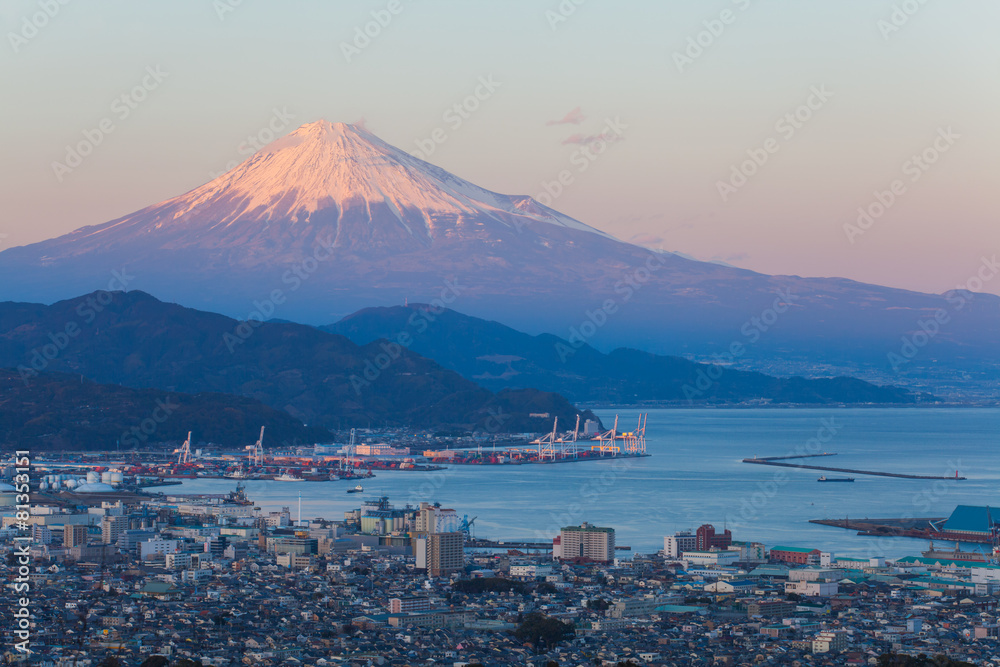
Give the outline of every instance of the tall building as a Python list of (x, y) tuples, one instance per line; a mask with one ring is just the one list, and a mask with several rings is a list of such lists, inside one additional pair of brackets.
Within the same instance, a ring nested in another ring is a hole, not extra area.
[(121, 536), (127, 530), (128, 520), (125, 516), (105, 516), (102, 521), (102, 542), (105, 544), (116, 544)]
[(78, 546), (86, 546), (88, 539), (88, 526), (76, 524), (65, 524), (63, 534), (64, 546), (67, 548)]
[(696, 530), (696, 550), (701, 551), (707, 551), (713, 549), (727, 549), (732, 542), (732, 533), (727, 528), (722, 534), (716, 533), (714, 526), (705, 523)]
[(613, 562), (615, 555), (615, 532), (613, 528), (593, 526), (585, 522), (578, 526), (570, 526), (562, 528), (560, 535), (561, 558), (568, 560), (579, 558), (599, 562)]
[(416, 516), (415, 533), (436, 533), (457, 532), (461, 522), (455, 509), (443, 509), (439, 505), (422, 502)]
[(664, 556), (668, 558), (680, 558), (685, 551), (694, 551), (698, 550), (697, 543), (697, 537), (689, 531), (684, 532), (679, 532), (672, 536), (664, 537)]
[(417, 569), (426, 570), (429, 576), (435, 577), (446, 576), (464, 569), (464, 534), (460, 532), (448, 532), (444, 533), (431, 533), (417, 537), (415, 550)]

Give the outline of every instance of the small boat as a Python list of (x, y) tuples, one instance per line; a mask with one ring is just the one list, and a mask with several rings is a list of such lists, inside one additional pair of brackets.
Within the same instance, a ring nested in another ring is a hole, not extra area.
[(347, 493), (358, 493), (363, 492), (363, 488), (361, 484), (357, 484), (354, 488), (346, 490)]
[(282, 474), (274, 478), (274, 481), (297, 482), (306, 481), (302, 478), (294, 475), (286, 471)]
[(854, 482), (856, 479), (848, 477), (839, 478), (833, 477), (829, 478), (825, 476), (820, 476), (817, 481), (820, 482)]

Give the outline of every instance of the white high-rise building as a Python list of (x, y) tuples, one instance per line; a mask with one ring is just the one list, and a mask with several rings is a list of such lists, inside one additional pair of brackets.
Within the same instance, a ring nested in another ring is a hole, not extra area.
[(676, 533), (672, 536), (668, 536), (664, 537), (664, 556), (668, 558), (680, 558), (685, 551), (693, 551), (697, 549), (697, 537), (689, 531)]

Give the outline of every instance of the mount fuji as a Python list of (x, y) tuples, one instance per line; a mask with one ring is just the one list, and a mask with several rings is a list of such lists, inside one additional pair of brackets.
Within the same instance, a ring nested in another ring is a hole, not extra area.
[[(969, 368), (1000, 359), (1000, 297), (965, 292), (931, 295), (832, 278), (775, 277), (628, 244), (525, 196), (499, 194), (473, 184), (390, 145), (359, 126), (317, 120), (273, 142), (230, 171), (189, 192), (100, 225), (84, 227), (57, 238), (0, 252), (0, 299), (50, 302), (109, 285), (143, 290), (163, 299), (240, 318), (264, 317), (325, 325), (364, 307), (436, 301), (467, 314), (494, 319), (532, 333), (548, 332), (605, 349), (625, 345), (659, 353), (689, 355), (770, 370), (863, 367), (876, 371), (927, 369), (943, 362)], [(921, 330), (928, 340), (911, 355), (898, 354)], [(926, 323), (938, 317), (937, 332), (928, 335)], [(903, 364), (891, 364), (893, 353)]]

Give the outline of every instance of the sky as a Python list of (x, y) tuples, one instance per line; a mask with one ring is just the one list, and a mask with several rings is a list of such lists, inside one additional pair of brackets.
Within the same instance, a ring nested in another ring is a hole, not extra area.
[[(264, 2), (260, 0), (127, 1), (10, 0), (1, 4), (0, 76), (3, 83), (0, 165), (0, 249), (31, 243), (115, 218), (194, 188), (248, 157), (256, 147), (316, 119), (362, 123), (379, 137), (486, 188), (508, 194), (526, 194), (624, 240), (776, 275), (837, 276), (932, 293), (967, 285), (1000, 250), (1000, 167), (999, 4), (990, 0), (841, 0), (822, 2), (742, 0), (506, 0), (492, 3), (426, 0)], [(1000, 279), (982, 284), (981, 290), (1000, 294)]]

